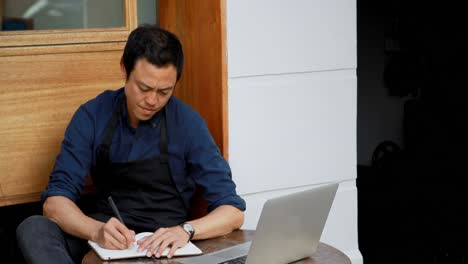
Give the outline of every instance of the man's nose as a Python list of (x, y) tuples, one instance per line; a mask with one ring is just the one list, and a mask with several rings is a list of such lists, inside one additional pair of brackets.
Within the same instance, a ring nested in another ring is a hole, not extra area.
[(155, 92), (151, 92), (146, 95), (145, 98), (146, 103), (153, 106), (157, 104), (159, 100), (159, 98), (157, 94), (157, 91), (153, 91)]

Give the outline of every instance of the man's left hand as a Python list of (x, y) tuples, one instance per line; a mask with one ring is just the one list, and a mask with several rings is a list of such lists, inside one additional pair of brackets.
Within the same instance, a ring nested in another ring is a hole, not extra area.
[[(168, 228), (159, 228), (153, 235), (140, 239), (137, 243), (139, 246), (138, 251), (140, 252), (147, 248), (147, 256), (150, 257), (154, 254), (156, 258), (160, 257), (166, 248), (170, 246), (171, 248), (167, 256), (169, 258), (171, 258), (176, 250), (181, 247), (187, 244), (189, 239), (189, 234), (180, 226), (176, 226)], [(156, 247), (159, 249), (155, 252)]]

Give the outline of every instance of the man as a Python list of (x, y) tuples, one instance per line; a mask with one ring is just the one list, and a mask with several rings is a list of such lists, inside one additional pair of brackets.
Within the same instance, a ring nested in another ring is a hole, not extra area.
[[(134, 30), (129, 36), (121, 61), (121, 66), (126, 75), (125, 87), (115, 91), (106, 91), (81, 106), (76, 112), (67, 128), (61, 150), (58, 156), (46, 190), (42, 196), (44, 216), (31, 216), (21, 223), (17, 230), (18, 243), (27, 263), (78, 263), (89, 249), (85, 240), (93, 240), (106, 249), (126, 249), (135, 242), (135, 233), (146, 231), (155, 232), (152, 236), (137, 242), (141, 251), (148, 248), (148, 256), (160, 257), (165, 248), (171, 247), (168, 257), (172, 257), (176, 248), (183, 246), (191, 239), (204, 239), (222, 235), (239, 228), (243, 222), (245, 203), (236, 193), (229, 166), (222, 157), (203, 120), (195, 111), (172, 95), (182, 72), (183, 60), (182, 46), (175, 35), (155, 26), (143, 25)], [(93, 182), (97, 190), (96, 212), (85, 215), (75, 203), (79, 198), (88, 173), (92, 176)], [(208, 204), (209, 213), (204, 217), (187, 222), (188, 208), (196, 186), (200, 187)], [(116, 219), (107, 198), (111, 196), (122, 216), (123, 223)]]

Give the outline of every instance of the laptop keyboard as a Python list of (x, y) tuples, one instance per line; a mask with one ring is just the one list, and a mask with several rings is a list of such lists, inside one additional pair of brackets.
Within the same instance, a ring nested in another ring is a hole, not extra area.
[(244, 264), (246, 262), (247, 256), (246, 254), (245, 256), (243, 256), (233, 259), (223, 262), (219, 263), (220, 264)]

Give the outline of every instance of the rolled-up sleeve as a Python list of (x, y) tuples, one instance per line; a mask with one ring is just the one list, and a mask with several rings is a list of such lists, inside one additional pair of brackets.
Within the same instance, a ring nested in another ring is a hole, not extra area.
[(64, 139), (62, 143), (60, 152), (56, 159), (55, 164), (45, 191), (41, 197), (43, 203), (49, 196), (64, 196), (75, 202), (79, 198), (91, 166), (92, 161), (94, 130), (93, 119), (89, 113), (82, 105), (75, 113), (65, 132)]
[(191, 130), (188, 148), (188, 162), (190, 175), (197, 185), (201, 187), (204, 197), (208, 204), (208, 212), (222, 205), (231, 205), (243, 211), (246, 209), (246, 203), (236, 192), (236, 186), (232, 178), (231, 170), (228, 163), (221, 155), (219, 149), (213, 139), (203, 119), (201, 117), (195, 128)]

